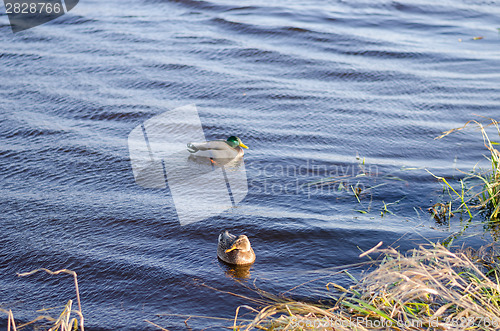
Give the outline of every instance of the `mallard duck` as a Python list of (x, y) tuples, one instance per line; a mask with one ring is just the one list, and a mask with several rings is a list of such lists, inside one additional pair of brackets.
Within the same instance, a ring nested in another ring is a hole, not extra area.
[(244, 152), (242, 148), (249, 149), (246, 145), (242, 143), (241, 139), (235, 136), (230, 136), (226, 141), (222, 140), (218, 140), (202, 142), (191, 142), (187, 144), (187, 150), (197, 156), (210, 158), (214, 160), (221, 159), (232, 159), (243, 156)]
[(221, 232), (218, 238), (218, 243), (217, 254), (220, 259), (225, 262), (229, 264), (238, 265), (248, 265), (254, 262), (256, 257), (249, 240), (246, 235), (241, 235), (237, 237), (226, 230), (225, 232)]

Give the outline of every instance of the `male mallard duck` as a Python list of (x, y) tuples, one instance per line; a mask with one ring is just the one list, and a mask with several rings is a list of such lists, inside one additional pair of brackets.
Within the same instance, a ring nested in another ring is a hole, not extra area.
[(241, 235), (237, 237), (231, 234), (226, 230), (225, 232), (221, 232), (218, 238), (218, 243), (217, 254), (220, 259), (225, 262), (230, 264), (237, 265), (247, 265), (252, 264), (255, 260), (255, 254), (246, 235)]
[(191, 142), (187, 144), (187, 150), (197, 156), (210, 158), (215, 160), (220, 159), (233, 159), (237, 157), (243, 156), (244, 152), (242, 148), (248, 149), (248, 147), (242, 143), (241, 139), (235, 136), (230, 136), (226, 141), (220, 140), (202, 142), (194, 143), (196, 142)]

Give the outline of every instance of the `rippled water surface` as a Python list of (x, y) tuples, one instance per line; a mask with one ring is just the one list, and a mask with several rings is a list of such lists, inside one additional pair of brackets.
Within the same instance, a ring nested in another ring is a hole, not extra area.
[[(249, 302), (204, 286), (254, 296), (231, 278), (235, 273), (216, 259), (216, 237), (222, 229), (249, 235), (258, 259), (248, 271), (235, 274), (241, 280), (278, 294), (318, 276), (314, 271), (365, 261), (357, 256), (381, 241), (408, 249), (427, 238), (445, 238), (460, 227), (458, 216), (450, 226), (436, 224), (426, 209), (438, 200), (442, 187), (425, 169), (442, 176), (458, 175), (456, 169), (469, 170), (485, 153), (480, 134), (471, 130), (434, 141), (435, 136), (478, 116), (497, 117), (500, 98), (499, 7), (492, 1), (317, 1), (255, 0), (244, 1), (146, 0), (82, 0), (69, 14), (39, 27), (13, 35), (4, 13), (0, 17), (0, 193), (0, 307), (13, 310), (17, 320), (24, 323), (37, 316), (36, 309), (61, 305), (75, 296), (71, 277), (38, 275), (18, 279), (16, 273), (43, 267), (53, 269), (68, 268), (78, 273), (85, 323), (89, 330), (135, 330), (156, 329), (144, 321), (151, 320), (170, 330), (185, 330), (184, 318), (157, 314), (185, 314), (232, 318), (237, 306)], [(250, 148), (245, 155), (249, 192), (240, 205), (218, 216), (180, 227), (168, 190), (140, 188), (134, 181), (127, 144), (129, 131), (155, 115), (189, 103), (197, 106), (207, 139), (224, 139), (236, 133)], [(297, 297), (308, 296), (309, 289), (324, 285), (324, 278), (290, 292)], [(192, 318), (187, 323), (192, 328), (233, 323)], [(345, 276), (337, 275), (331, 279), (349, 285)], [(475, 246), (482, 241), (476, 237), (465, 241)], [(360, 202), (352, 193), (361, 188)]]

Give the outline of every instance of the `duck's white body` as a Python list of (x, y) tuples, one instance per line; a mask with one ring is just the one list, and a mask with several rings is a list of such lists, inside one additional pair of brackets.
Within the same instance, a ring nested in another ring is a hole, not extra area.
[(228, 160), (243, 156), (244, 152), (240, 146), (232, 147), (224, 140), (214, 140), (216, 141), (196, 142), (192, 142), (187, 144), (187, 148), (189, 152), (198, 157), (204, 157), (213, 159), (215, 162), (217, 159), (222, 160)]

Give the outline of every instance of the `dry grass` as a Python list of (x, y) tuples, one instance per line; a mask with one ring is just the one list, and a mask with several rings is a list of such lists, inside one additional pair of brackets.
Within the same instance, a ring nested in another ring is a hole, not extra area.
[[(84, 318), (82, 312), (78, 285), (77, 274), (73, 271), (66, 269), (59, 270), (54, 272), (44, 268), (37, 269), (30, 272), (18, 274), (19, 277), (28, 276), (41, 271), (44, 271), (49, 274), (56, 275), (63, 273), (69, 274), (73, 276), (74, 280), (76, 294), (78, 305), (78, 310), (73, 310), (72, 307), (73, 302), (70, 299), (64, 307), (63, 311), (57, 319), (47, 315), (40, 315), (32, 321), (21, 325), (16, 325), (13, 314), (11, 310), (7, 311), (0, 309), (4, 313), (8, 314), (8, 324), (7, 331), (17, 331), (27, 326), (42, 320), (46, 320), (54, 324), (47, 331), (66, 331), (77, 330), (84, 331)], [(78, 317), (71, 318), (71, 314), (74, 314)]]
[(454, 253), (439, 244), (426, 247), (422, 246), (404, 255), (392, 248), (384, 249), (377, 249), (372, 253), (381, 253), (383, 257), (376, 269), (348, 289), (331, 283), (327, 284), (324, 294), (325, 298), (337, 298), (336, 304), (330, 306), (287, 300), (268, 305), (258, 311), (251, 322), (234, 323), (233, 329), (240, 330), (262, 329), (267, 330), (412, 330), (440, 329), (447, 330), (485, 330), (500, 329), (500, 284), (498, 278), (496, 257), (492, 254), (486, 254), (486, 248), (476, 252), (470, 249)]

